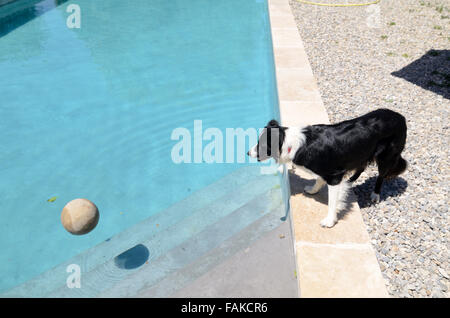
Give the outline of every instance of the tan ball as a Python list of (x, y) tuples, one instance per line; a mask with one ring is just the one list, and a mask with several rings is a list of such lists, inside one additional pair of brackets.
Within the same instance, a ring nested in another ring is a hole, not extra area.
[(61, 220), (62, 224), (67, 231), (75, 235), (81, 235), (86, 234), (93, 230), (96, 226), (98, 222), (99, 218), (99, 213), (98, 209), (95, 204), (90, 201), (86, 199), (75, 199), (66, 204), (62, 211), (61, 216)]

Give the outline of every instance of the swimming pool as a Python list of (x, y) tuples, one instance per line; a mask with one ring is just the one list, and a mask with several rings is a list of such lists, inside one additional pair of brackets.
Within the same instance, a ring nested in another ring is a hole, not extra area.
[[(153, 0), (135, 0), (132, 4), (120, 0), (96, 1), (19, 0), (0, 7), (0, 210), (0, 296), (88, 296), (133, 294), (157, 284), (168, 290), (175, 288), (162, 281), (169, 275), (209, 255), (209, 261), (203, 261), (204, 270), (241, 246), (233, 237), (244, 231), (253, 239), (277, 225), (286, 210), (286, 176), (261, 173), (261, 165), (253, 163), (175, 163), (170, 155), (176, 142), (170, 138), (174, 130), (181, 127), (193, 132), (195, 121), (201, 120), (203, 130), (214, 127), (225, 133), (226, 128), (258, 128), (270, 119), (279, 117), (267, 5), (267, 1)], [(60, 213), (65, 204), (76, 198), (89, 198), (100, 209), (100, 222), (92, 232), (83, 236), (72, 236), (60, 224)], [(81, 267), (82, 288), (68, 288), (66, 282), (70, 263)], [(66, 22), (70, 14), (66, 9), (71, 4), (77, 4), (81, 11), (81, 28), (70, 29)]]

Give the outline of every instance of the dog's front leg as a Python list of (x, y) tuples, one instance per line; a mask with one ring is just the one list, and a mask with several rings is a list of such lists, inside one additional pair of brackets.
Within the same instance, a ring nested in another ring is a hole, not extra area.
[(328, 185), (328, 213), (327, 217), (323, 219), (319, 224), (323, 227), (327, 227), (329, 228), (334, 226), (337, 221), (337, 212), (338, 202), (340, 195), (341, 188), (341, 184), (337, 184), (339, 185)]
[(312, 186), (305, 186), (304, 191), (309, 194), (315, 194), (320, 191), (322, 187), (326, 184), (325, 180), (320, 177), (319, 176), (316, 180), (314, 185)]

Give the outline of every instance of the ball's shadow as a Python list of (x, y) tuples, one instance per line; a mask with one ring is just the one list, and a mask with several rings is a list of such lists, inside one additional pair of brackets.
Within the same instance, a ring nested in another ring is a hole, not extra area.
[(116, 266), (122, 269), (126, 269), (128, 270), (137, 268), (141, 266), (147, 262), (149, 258), (149, 252), (148, 248), (141, 244), (138, 244), (119, 255), (114, 258), (114, 262)]

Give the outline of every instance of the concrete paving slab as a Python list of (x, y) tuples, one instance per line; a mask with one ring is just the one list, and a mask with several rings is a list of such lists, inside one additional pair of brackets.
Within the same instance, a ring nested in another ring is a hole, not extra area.
[(388, 296), (379, 267), (371, 246), (366, 244), (358, 245), (345, 245), (297, 244), (298, 257), (299, 263), (299, 277), (302, 290), (302, 297), (326, 298), (333, 297), (361, 297), (366, 298), (371, 297), (382, 298)]

